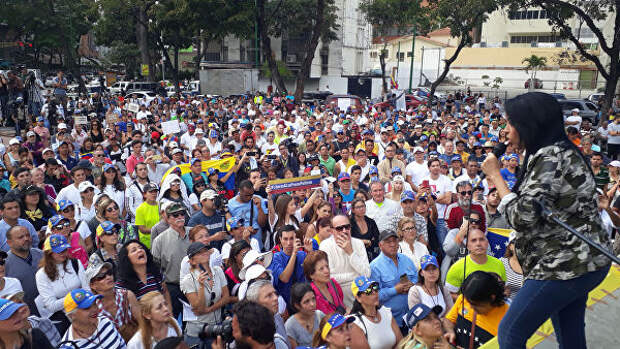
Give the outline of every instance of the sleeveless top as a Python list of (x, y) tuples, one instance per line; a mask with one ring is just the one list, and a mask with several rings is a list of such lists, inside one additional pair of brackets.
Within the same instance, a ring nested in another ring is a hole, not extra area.
[(111, 321), (112, 321), (117, 329), (121, 328), (123, 325), (127, 324), (132, 317), (131, 308), (128, 303), (127, 290), (125, 289), (115, 289), (115, 303), (117, 307), (116, 314), (112, 315), (107, 310), (103, 308), (103, 302), (99, 301), (97, 304), (100, 314), (106, 317)]

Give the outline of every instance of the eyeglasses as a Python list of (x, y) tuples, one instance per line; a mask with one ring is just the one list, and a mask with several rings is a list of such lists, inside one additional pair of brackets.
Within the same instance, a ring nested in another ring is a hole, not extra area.
[(473, 193), (474, 192), (470, 190), (468, 191), (462, 191), (458, 193), (462, 196), (470, 195), (470, 197)]
[(379, 287), (378, 284), (373, 282), (365, 291), (362, 291), (358, 292), (358, 295), (363, 295), (361, 294), (367, 295), (371, 295), (374, 293), (379, 291)]
[(482, 222), (482, 220), (480, 219), (470, 219), (470, 223), (473, 224), (481, 224)]
[(184, 216), (185, 214), (185, 213), (181, 211), (177, 211), (179, 212), (176, 212), (169, 214), (171, 217), (177, 218), (181, 216)]
[(111, 206), (106, 209), (107, 212), (111, 212), (119, 210), (118, 206), (114, 205), (115, 206)]
[(91, 282), (97, 282), (102, 280), (109, 276), (113, 275), (113, 273), (111, 269), (109, 269), (104, 272), (104, 273), (99, 274), (91, 279)]
[(53, 227), (53, 229), (60, 230), (70, 226), (70, 223), (68, 222), (64, 222), (66, 223), (59, 224)]
[(347, 231), (350, 230), (351, 226), (350, 224), (346, 224), (342, 225), (334, 227), (335, 230), (339, 232), (343, 231)]
[(415, 226), (411, 226), (409, 227), (405, 227), (401, 230), (406, 231), (415, 231), (416, 229), (416, 227)]

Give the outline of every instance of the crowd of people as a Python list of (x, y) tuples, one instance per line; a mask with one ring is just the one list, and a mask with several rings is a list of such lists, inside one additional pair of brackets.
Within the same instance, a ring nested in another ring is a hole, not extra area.
[[(361, 348), (476, 348), (498, 335), (500, 324), (527, 278), (543, 279), (548, 270), (524, 254), (518, 233), (529, 230), (528, 216), (512, 203), (510, 191), (525, 187), (521, 173), (529, 164), (521, 144), (510, 142), (495, 175), (482, 178), (481, 166), (497, 144), (510, 140), (511, 128), (530, 131), (529, 139), (544, 138), (546, 130), (526, 126), (527, 117), (506, 109), (500, 100), (460, 92), (434, 105), (402, 110), (369, 106), (339, 109), (337, 104), (302, 103), (289, 96), (270, 93), (232, 97), (162, 97), (151, 100), (103, 94), (66, 99), (66, 78), (59, 72), (52, 95), (29, 105), (25, 127), (0, 150), (0, 348), (184, 348), (190, 346), (222, 348), (234, 340), (236, 348), (294, 348), (298, 347)], [(620, 115), (602, 115), (604, 120), (598, 129), (575, 113), (565, 121), (568, 137), (588, 162), (597, 186), (596, 198), (602, 223), (601, 242), (612, 241), (620, 222), (620, 161)], [(319, 186), (275, 194), (269, 181), (310, 176), (320, 176)], [(489, 229), (515, 229), (503, 246), (490, 246), (487, 234)], [(161, 122), (178, 120), (180, 132), (166, 134)], [(234, 166), (224, 169), (208, 161), (234, 158)], [(498, 249), (506, 252), (500, 259), (492, 256)], [(129, 104), (139, 104), (139, 111), (128, 111)]]

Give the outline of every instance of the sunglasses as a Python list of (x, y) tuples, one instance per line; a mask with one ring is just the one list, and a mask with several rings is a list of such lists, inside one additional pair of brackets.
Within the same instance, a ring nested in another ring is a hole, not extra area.
[(470, 190), (468, 191), (462, 191), (458, 193), (462, 196), (470, 195), (470, 197), (473, 193), (474, 192)]
[(53, 227), (53, 229), (60, 230), (64, 229), (65, 228), (70, 226), (70, 223), (68, 222), (64, 222), (66, 223), (59, 224)]
[(367, 295), (371, 295), (374, 293), (379, 291), (379, 287), (378, 284), (373, 282), (365, 291), (362, 291), (358, 292), (358, 295), (362, 295), (363, 294)]
[(109, 168), (109, 169), (104, 172), (106, 173), (114, 173), (117, 171), (113, 168)]
[(470, 219), (470, 223), (475, 224), (481, 224), (482, 222), (482, 220), (480, 219)]
[(113, 228), (112, 230), (108, 231), (103, 231), (104, 235), (114, 235), (119, 233), (119, 229), (117, 228)]
[(111, 206), (105, 209), (107, 210), (105, 211), (109, 212), (113, 212), (119, 210), (118, 206)]
[(185, 215), (185, 213), (181, 211), (176, 212), (172, 213), (171, 212), (170, 216), (176, 218), (180, 217)]
[(342, 225), (334, 227), (335, 230), (339, 232), (343, 231), (347, 231), (350, 230), (351, 226), (350, 224), (346, 224)]
[(99, 274), (91, 279), (91, 282), (95, 281), (96, 282), (100, 281), (104, 279), (108, 276), (114, 275), (113, 274), (112, 270), (108, 270), (103, 273)]

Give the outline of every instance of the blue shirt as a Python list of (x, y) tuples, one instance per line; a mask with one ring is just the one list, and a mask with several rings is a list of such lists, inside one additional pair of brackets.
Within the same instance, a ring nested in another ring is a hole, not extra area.
[(303, 251), (297, 251), (294, 271), (287, 283), (282, 282), (279, 278), (280, 274), (284, 271), (291, 257), (287, 255), (282, 251), (281, 251), (274, 254), (271, 264), (268, 269), (272, 270), (274, 287), (278, 293), (288, 304), (290, 301), (290, 289), (294, 283), (305, 282), (305, 278), (302, 265), (307, 253)]
[(351, 188), (348, 195), (346, 195), (341, 191), (343, 190), (339, 190), (339, 192), (343, 198), (342, 202), (352, 202), (355, 196), (355, 190)]
[[(226, 226), (225, 224), (226, 220), (224, 216), (216, 212), (213, 216), (206, 216), (201, 210), (194, 213), (190, 218), (186, 226), (193, 227), (200, 224), (204, 225), (207, 229), (210, 236), (211, 236), (221, 231), (226, 231)], [(219, 241), (213, 241), (210, 243), (210, 247), (220, 250), (224, 244), (225, 240)]]
[[(0, 222), (0, 250), (7, 252), (11, 249), (7, 243), (6, 233), (11, 227), (3, 218)], [(32, 238), (32, 246), (38, 246), (39, 242), (39, 238), (37, 233), (33, 225), (28, 221), (24, 219), (18, 218), (17, 221), (17, 225), (21, 226), (25, 226), (28, 230)]]
[(397, 252), (398, 267), (394, 264), (393, 260), (386, 256), (382, 253), (370, 263), (371, 273), (370, 279), (379, 283), (379, 299), (380, 303), (391, 309), (393, 315), (399, 327), (404, 326), (403, 316), (408, 310), (408, 294), (398, 294), (394, 286), (399, 283), (401, 275), (406, 274), (409, 280), (413, 283), (417, 283), (417, 270), (413, 262), (406, 256)]
[(516, 174), (511, 172), (506, 168), (502, 168), (500, 171), (501, 177), (505, 180), (508, 187), (508, 188), (512, 190), (517, 181), (517, 179)]
[(78, 161), (78, 159), (74, 157), (69, 154), (67, 158), (67, 161), (62, 160), (60, 156), (57, 157), (57, 160), (60, 162), (70, 171), (73, 167), (77, 165)]
[[(182, 175), (181, 178), (184, 182), (187, 188), (189, 193), (187, 194), (193, 193), (193, 187), (194, 177), (195, 175), (191, 172), (189, 172)], [(200, 176), (204, 179), (205, 183), (208, 183), (208, 179), (205, 173), (201, 172)]]
[[(259, 243), (259, 244), (262, 249), (262, 237), (261, 233), (262, 231), (260, 226), (258, 223), (258, 217), (259, 213), (258, 208), (254, 205), (253, 200), (249, 200), (251, 201), (246, 203), (239, 202), (239, 196), (235, 196), (235, 197), (229, 200), (227, 206), (229, 211), (232, 216), (244, 219), (244, 226), (251, 226), (255, 230), (255, 234), (251, 236), (256, 239)], [(253, 211), (253, 215), (251, 225), (250, 222), (250, 214), (252, 209)], [(265, 210), (262, 211), (266, 214)]]

